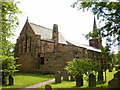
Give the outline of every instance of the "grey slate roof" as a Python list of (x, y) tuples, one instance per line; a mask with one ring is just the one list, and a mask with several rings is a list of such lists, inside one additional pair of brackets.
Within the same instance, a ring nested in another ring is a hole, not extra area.
[[(35, 33), (37, 35), (41, 35), (41, 39), (43, 40), (50, 41), (52, 40), (52, 31), (54, 31), (48, 28), (46, 28), (42, 26), (31, 23), (30, 24), (30, 25)], [(58, 36), (59, 34), (59, 39), (58, 43), (67, 44), (67, 43), (62, 34), (59, 32)]]
[(101, 50), (99, 49), (97, 49), (91, 46), (83, 44), (73, 41), (69, 40), (69, 43), (73, 44), (73, 45), (82, 47), (87, 49), (88, 50), (96, 51), (97, 52), (101, 52)]
[[(46, 28), (42, 26), (31, 23), (30, 22), (30, 26), (31, 26), (33, 30), (36, 35), (41, 35), (41, 39), (44, 40), (52, 42), (54, 42), (52, 39), (52, 34), (53, 30), (48, 28)], [(59, 35), (58, 33), (59, 37), (59, 39), (58, 43), (67, 44), (69, 44), (66, 42), (69, 42), (74, 45), (77, 46), (85, 48), (89, 50), (96, 51), (97, 52), (101, 52), (101, 50), (99, 49), (97, 49), (88, 45), (81, 44), (73, 41), (67, 40), (69, 41), (65, 40), (65, 39), (61, 33), (59, 31)]]

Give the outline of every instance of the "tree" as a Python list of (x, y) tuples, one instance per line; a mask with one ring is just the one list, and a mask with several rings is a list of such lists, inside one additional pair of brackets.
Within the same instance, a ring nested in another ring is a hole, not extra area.
[(1, 15), (0, 19), (1, 23), (0, 21), (0, 64), (3, 64), (1, 65), (0, 66), (1, 66), (0, 69), (2, 68), (2, 70), (0, 70), (0, 74), (1, 74), (2, 73), (0, 76), (1, 79), (1, 77), (2, 76), (2, 78), (5, 78), (1, 80), (5, 81), (4, 82), (5, 84), (6, 80), (5, 77), (6, 77), (11, 74), (15, 71), (17, 65), (15, 65), (15, 58), (11, 57), (13, 54), (12, 49), (13, 51), (14, 44), (11, 43), (10, 40), (14, 34), (15, 29), (18, 25), (19, 21), (18, 23), (18, 20), (17, 14), (21, 13), (21, 10), (20, 12), (16, 4), (18, 3), (14, 1), (16, 0), (1, 0), (0, 3), (0, 17)]
[(1, 24), (0, 34), (1, 38), (0, 36), (0, 42), (1, 42), (0, 44), (1, 48), (0, 46), (1, 55), (4, 55), (11, 56), (11, 53), (14, 46), (10, 41), (10, 40), (12, 37), (13, 35), (14, 37), (14, 31), (16, 27), (17, 27), (19, 22), (18, 21), (17, 13), (18, 14), (22, 12), (20, 11), (19, 10), (16, 4), (18, 3), (13, 0), (9, 0), (7, 1), (1, 0), (0, 3), (1, 6), (0, 7), (1, 16), (0, 21), (1, 21), (0, 26)]
[(119, 40), (120, 36), (120, 1), (118, 0), (115, 1), (117, 2), (109, 2), (109, 0), (106, 0), (106, 3), (104, 0), (100, 1), (102, 0), (92, 0), (92, 2), (84, 2), (87, 0), (77, 0), (77, 2), (76, 2), (71, 6), (76, 7), (80, 8), (78, 9), (83, 9), (83, 11), (87, 11), (89, 10), (93, 12), (93, 14), (97, 16), (97, 18), (101, 21), (99, 22), (105, 25), (101, 26), (102, 27), (96, 30), (98, 32), (91, 32), (85, 36), (89, 38), (92, 37), (97, 34), (99, 37), (99, 38), (103, 38), (106, 37), (107, 42), (108, 40), (109, 45), (111, 45), (117, 40)]
[[(99, 70), (101, 66), (100, 67), (101, 63), (100, 65), (99, 61), (93, 61), (95, 60), (84, 58), (86, 59), (80, 59), (76, 58), (72, 60), (73, 61), (68, 62), (68, 66), (65, 67), (66, 70), (69, 70), (67, 71), (76, 77), (76, 86), (83, 86), (83, 78), (85, 78), (86, 81), (88, 81), (88, 76), (91, 74), (95, 74), (95, 76), (98, 70)], [(86, 77), (83, 77), (84, 73), (86, 76)]]
[(99, 61), (95, 61), (91, 59), (86, 59), (88, 58), (84, 59), (78, 59), (76, 58), (72, 60), (73, 61), (68, 62), (68, 66), (67, 66), (64, 68), (70, 72), (68, 73), (70, 73), (76, 76), (79, 75), (81, 75), (86, 74), (87, 76), (92, 73), (96, 72), (100, 69), (100, 65)]
[(2, 73), (2, 83), (3, 85), (7, 85), (7, 82), (8, 76), (12, 75), (15, 71), (19, 71), (15, 69), (20, 65), (17, 65), (15, 60), (16, 60), (14, 57), (10, 56), (2, 56), (2, 71), (1, 69)]

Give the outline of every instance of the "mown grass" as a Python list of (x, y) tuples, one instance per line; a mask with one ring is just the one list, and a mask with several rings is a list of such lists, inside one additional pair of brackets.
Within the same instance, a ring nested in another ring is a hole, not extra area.
[[(104, 88), (104, 89), (106, 89), (106, 90), (108, 89), (107, 87), (108, 87), (108, 83), (111, 79), (113, 79), (114, 75), (117, 71), (113, 70), (113, 72), (110, 72), (108, 71), (106, 73), (107, 75), (106, 83), (103, 84), (97, 84), (97, 86), (96, 87), (93, 87), (91, 88), (91, 87), (88, 87), (88, 82), (86, 80), (84, 80), (84, 86), (81, 87), (76, 87), (76, 82), (75, 81), (62, 81), (62, 83), (57, 83), (57, 84), (54, 82), (52, 82), (48, 84), (52, 86), (53, 90), (55, 89), (55, 90), (58, 89), (59, 90), (59, 89), (63, 89), (63, 88), (70, 88), (73, 89), (73, 88), (76, 89), (79, 88), (80, 89), (80, 88), (88, 88), (88, 89), (92, 89), (94, 88), (98, 90), (102, 88), (102, 89)], [(44, 85), (38, 88), (45, 88), (45, 85)], [(59, 88), (59, 89), (58, 88)]]
[(24, 88), (24, 87), (32, 85), (38, 83), (46, 81), (51, 79), (54, 78), (54, 75), (46, 75), (32, 74), (27, 74), (15, 73), (14, 76), (14, 85), (10, 86), (2, 86), (2, 88)]

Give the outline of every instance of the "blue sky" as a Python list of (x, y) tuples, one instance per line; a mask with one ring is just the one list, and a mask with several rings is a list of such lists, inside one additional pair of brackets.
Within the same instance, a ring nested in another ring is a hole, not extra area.
[[(28, 17), (29, 22), (30, 22), (46, 27), (51, 29), (53, 28), (53, 24), (57, 24), (59, 32), (61, 32), (66, 39), (69, 40), (75, 41), (84, 44), (89, 44), (85, 37), (82, 35), (88, 33), (93, 30), (93, 25), (94, 15), (90, 12), (82, 12), (82, 10), (78, 10), (74, 8), (71, 7), (71, 5), (77, 0), (18, 0), (18, 1), (22, 2), (18, 4), (19, 9), (23, 12), (21, 15), (19, 15), (20, 24), (18, 28), (17, 27), (17, 32), (14, 34), (16, 35), (15, 39), (19, 36), (19, 32), (20, 33), (27, 18)], [(117, 47), (115, 46), (114, 45), (113, 49), (116, 53), (117, 51)], [(96, 19), (97, 25), (98, 27), (98, 22)], [(105, 43), (102, 44), (105, 45)], [(14, 42), (15, 43), (16, 39)]]

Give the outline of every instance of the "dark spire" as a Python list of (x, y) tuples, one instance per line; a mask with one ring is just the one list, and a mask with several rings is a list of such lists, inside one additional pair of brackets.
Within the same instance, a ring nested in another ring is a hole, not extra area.
[(93, 29), (93, 32), (96, 31), (97, 28), (95, 16), (94, 17)]
[(26, 20), (27, 22), (28, 20), (28, 15)]
[(97, 38), (98, 36), (97, 32), (97, 28), (95, 16), (94, 16), (93, 29), (93, 35), (94, 33), (93, 38)]

